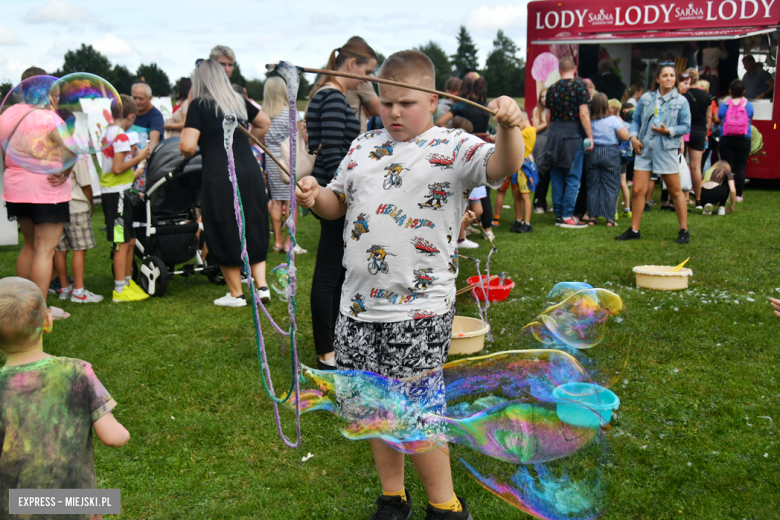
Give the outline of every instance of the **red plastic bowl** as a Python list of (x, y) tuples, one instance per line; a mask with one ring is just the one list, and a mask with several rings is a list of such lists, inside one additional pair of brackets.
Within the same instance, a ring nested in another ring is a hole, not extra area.
[[(500, 279), (496, 278), (490, 281), (487, 285), (487, 299), (490, 301), (501, 301), (506, 300), (515, 284), (512, 280), (506, 277), (504, 285), (500, 285)], [(472, 288), (471, 293), (474, 298), (485, 302), (485, 295), (482, 286), (478, 285)], [(480, 278), (479, 276), (473, 276), (468, 278), (467, 282), (469, 285), (478, 282)], [(482, 275), (482, 279), (487, 279), (487, 275)]]

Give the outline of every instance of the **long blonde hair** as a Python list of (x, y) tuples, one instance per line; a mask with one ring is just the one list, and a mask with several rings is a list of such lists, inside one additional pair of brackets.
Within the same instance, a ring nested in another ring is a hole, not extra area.
[(192, 84), (193, 98), (211, 99), (215, 101), (215, 115), (219, 117), (229, 114), (235, 114), (239, 120), (247, 121), (248, 117), (244, 99), (234, 91), (228, 78), (222, 66), (215, 60), (209, 59), (201, 62), (197, 65), (192, 74)]
[(286, 84), (282, 78), (274, 76), (270, 78), (265, 82), (263, 96), (263, 110), (270, 119), (280, 116), (283, 112), (284, 108), (288, 106), (288, 100)]

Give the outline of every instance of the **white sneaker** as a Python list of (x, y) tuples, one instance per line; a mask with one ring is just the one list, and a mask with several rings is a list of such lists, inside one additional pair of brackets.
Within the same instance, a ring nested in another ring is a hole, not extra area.
[(534, 208), (534, 213), (537, 214), (544, 214), (545, 212), (544, 208), (539, 207), (535, 207), (537, 208)]
[(214, 304), (218, 306), (237, 307), (242, 307), (248, 305), (245, 297), (243, 294), (238, 297), (232, 297), (229, 291), (225, 296), (214, 300)]
[(271, 294), (269, 288), (265, 286), (264, 286), (257, 289), (257, 293), (260, 299), (263, 303), (267, 303), (271, 301)]
[(293, 250), (295, 254), (303, 254), (308, 253), (308, 250), (301, 247), (300, 245), (296, 244)]
[(702, 215), (707, 216), (711, 216), (712, 214), (713, 209), (713, 205), (710, 203), (708, 203), (704, 206)]
[(479, 244), (476, 243), (468, 239), (464, 239), (464, 241), (463, 242), (459, 242), (457, 247), (460, 249), (475, 249), (479, 247)]
[(71, 299), (72, 290), (72, 286), (70, 286), (66, 288), (60, 288), (58, 291), (60, 301), (61, 300), (66, 300)]
[(492, 241), (496, 238), (494, 233), (491, 228), (489, 228), (485, 230), (485, 234), (488, 239)]
[(105, 298), (101, 295), (97, 295), (85, 289), (81, 296), (77, 296), (74, 290), (71, 296), (71, 301), (75, 303), (96, 303), (101, 301)]
[(717, 215), (722, 216), (726, 214), (726, 208), (723, 206), (719, 206), (718, 210), (717, 211)]

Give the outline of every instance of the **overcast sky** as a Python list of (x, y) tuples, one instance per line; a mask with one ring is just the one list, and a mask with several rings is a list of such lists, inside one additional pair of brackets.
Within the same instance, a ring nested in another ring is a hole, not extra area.
[[(126, 65), (133, 73), (139, 64), (156, 62), (174, 83), (178, 77), (189, 75), (197, 58), (206, 58), (211, 47), (217, 44), (228, 45), (234, 50), (245, 78), (264, 78), (264, 64), (285, 59), (301, 66), (324, 67), (331, 49), (341, 46), (352, 35), (363, 36), (375, 50), (384, 54), (436, 41), (451, 55), (457, 50), (456, 34), (461, 23), (468, 28), (477, 46), (482, 65), (498, 29), (502, 30), (521, 47), (521, 56), (526, 52), (526, 0), (479, 6), (472, 0), (448, 0), (444, 2), (421, 2), (417, 0), (398, 0), (394, 3), (339, 0), (317, 1), (310, 0), (280, 1), (248, 0), (207, 1), (197, 0), (141, 2), (137, 1), (27, 0), (0, 0), (0, 82), (7, 80), (18, 83), (22, 71), (33, 64), (51, 72), (62, 66), (65, 50), (78, 48), (82, 43), (91, 44), (115, 63)], [(375, 5), (382, 10), (368, 10)]]

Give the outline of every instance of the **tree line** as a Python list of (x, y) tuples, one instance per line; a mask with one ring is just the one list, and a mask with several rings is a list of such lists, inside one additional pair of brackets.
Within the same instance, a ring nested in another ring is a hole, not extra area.
[[(523, 58), (517, 56), (519, 48), (502, 30), (498, 31), (484, 68), (480, 68), (477, 56), (478, 50), (465, 26), (460, 26), (457, 38), (458, 46), (455, 54), (448, 56), (437, 42), (431, 41), (416, 48), (432, 60), (436, 73), (436, 89), (443, 90), (448, 77), (464, 77), (468, 72), (477, 71), (487, 80), (489, 98), (504, 95), (519, 97), (524, 96), (525, 80), (525, 63)], [(133, 82), (142, 78), (151, 86), (154, 94), (159, 96), (176, 95), (178, 87), (178, 79), (173, 85), (168, 75), (156, 63), (142, 64), (133, 72), (122, 65), (114, 64), (104, 55), (90, 45), (82, 44), (79, 48), (65, 52), (63, 66), (50, 74), (59, 77), (76, 72), (85, 72), (97, 75), (109, 81), (120, 94), (130, 94)], [(236, 63), (230, 81), (246, 88), (248, 97), (262, 101), (264, 81), (260, 79), (247, 80), (242, 74), (239, 63)], [(298, 99), (305, 99), (309, 84), (306, 78), (301, 74)], [(0, 83), (0, 100), (12, 87), (12, 83)], [(266, 78), (279, 74), (274, 71), (266, 74)], [(380, 55), (379, 65), (385, 57)]]
[(438, 42), (430, 41), (425, 45), (415, 48), (428, 56), (433, 62), (436, 73), (436, 88), (443, 91), (445, 83), (451, 77), (463, 78), (467, 73), (474, 71), (480, 73), (488, 83), (488, 97), (495, 97), (506, 95), (513, 97), (523, 97), (525, 86), (525, 60), (517, 55), (520, 49), (516, 44), (499, 29), (491, 50), (488, 54), (484, 68), (480, 68), (477, 56), (478, 50), (465, 26), (460, 26), (457, 38), (458, 46), (455, 54), (448, 56)]

